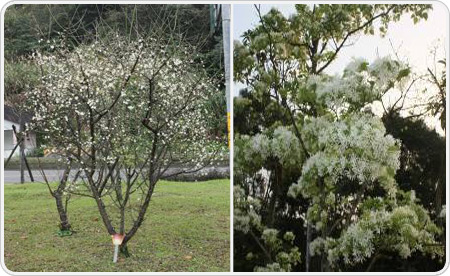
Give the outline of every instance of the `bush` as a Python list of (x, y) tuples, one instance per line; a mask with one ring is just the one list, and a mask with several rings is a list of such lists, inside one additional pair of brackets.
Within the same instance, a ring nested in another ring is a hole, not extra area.
[(44, 157), (44, 148), (42, 147), (39, 147), (35, 148), (28, 152), (26, 154), (27, 157)]

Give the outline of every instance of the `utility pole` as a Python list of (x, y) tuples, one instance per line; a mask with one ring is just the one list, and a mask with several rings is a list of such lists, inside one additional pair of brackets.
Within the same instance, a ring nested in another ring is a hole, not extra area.
[(222, 21), (223, 43), (224, 54), (225, 76), (226, 97), (227, 117), (228, 141), (228, 146), (230, 146), (230, 137), (231, 139), (230, 130), (231, 123), (230, 112), (230, 18), (231, 8), (230, 4), (222, 4)]

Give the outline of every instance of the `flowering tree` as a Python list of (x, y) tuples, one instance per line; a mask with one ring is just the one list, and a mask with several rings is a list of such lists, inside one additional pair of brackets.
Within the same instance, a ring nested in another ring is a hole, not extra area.
[[(325, 82), (312, 80), (317, 99), (324, 102), (327, 110), (332, 110), (332, 113), (317, 117), (304, 124), (302, 131), (310, 157), (305, 162), (302, 168), (302, 174), (297, 184), (292, 185), (290, 191), (292, 196), (302, 193), (303, 197), (312, 199), (307, 214), (308, 221), (316, 224), (312, 227), (322, 234), (310, 244), (311, 254), (322, 254), (322, 269), (328, 270), (328, 264), (332, 264), (342, 256), (347, 264), (362, 262), (372, 256), (374, 261), (379, 257), (375, 252), (397, 251), (402, 258), (407, 258), (416, 250), (429, 251), (433, 254), (442, 254), (441, 250), (435, 248), (431, 250), (423, 245), (435, 243), (434, 238), (440, 231), (430, 220), (424, 208), (416, 204), (414, 196), (407, 205), (397, 203), (397, 188), (394, 177), (399, 165), (400, 143), (387, 134), (381, 120), (371, 114), (357, 112), (363, 107), (382, 96), (388, 90), (394, 88), (396, 83), (407, 77), (409, 70), (401, 64), (387, 59), (380, 59), (369, 65), (364, 61), (355, 61), (346, 68), (342, 78), (325, 78)], [(340, 186), (349, 185), (352, 189), (345, 191)], [(341, 234), (337, 242), (331, 236), (336, 236), (336, 232)], [(395, 243), (381, 243), (391, 239), (399, 241)], [(384, 198), (376, 197), (375, 188)], [(346, 249), (333, 249), (329, 244)], [(414, 224), (418, 217), (422, 218), (420, 223)], [(383, 227), (383, 223), (387, 229), (378, 229), (374, 226)], [(394, 234), (390, 233), (400, 231), (401, 235)], [(409, 220), (410, 215), (416, 219)], [(372, 231), (362, 230), (361, 227)], [(399, 220), (392, 223), (392, 219)], [(371, 270), (372, 264), (367, 269)]]
[(81, 169), (81, 182), (68, 184), (64, 191), (74, 194), (88, 196), (94, 199), (106, 229), (112, 235), (117, 233), (125, 235), (120, 250), (128, 256), (127, 245), (143, 222), (156, 184), (163, 175), (167, 176), (168, 168), (174, 165), (184, 167), (176, 174), (196, 171), (216, 159), (222, 159), (225, 145), (218, 143), (205, 126), (208, 114), (204, 107), (208, 99), (218, 91), (214, 82), (210, 79), (197, 59), (195, 47), (186, 45), (174, 37), (164, 38), (160, 35), (136, 40), (115, 36), (106, 41), (97, 40), (90, 44), (83, 44), (70, 51), (63, 42), (51, 46), (54, 51), (49, 54), (35, 53), (35, 59), (43, 71), (42, 84), (30, 93), (30, 106), (33, 106), (34, 116), (32, 127), (44, 133), (56, 151)]
[[(410, 67), (385, 57), (370, 63), (358, 58), (346, 67), (341, 75), (330, 76), (323, 73), (354, 34), (361, 33), (374, 34), (374, 21), (381, 19), (380, 34), (386, 33), (389, 22), (398, 20), (403, 13), (410, 13), (415, 22), (427, 17), (426, 12), (430, 7), (425, 5), (319, 5), (296, 5), (297, 13), (288, 19), (274, 9), (264, 16), (260, 15), (260, 24), (245, 34), (243, 44), (235, 43), (235, 79), (247, 85), (246, 98), (237, 100), (239, 106), (252, 106), (256, 111), (247, 116), (254, 116), (257, 127), (246, 133), (246, 127), (235, 136), (235, 179), (238, 186), (235, 196), (235, 232), (257, 245), (237, 246), (234, 254), (240, 257), (250, 254), (259, 263), (266, 264), (268, 269), (279, 267), (288, 271), (296, 266), (297, 260), (289, 266), (276, 265), (276, 259), (267, 257), (263, 235), (264, 231), (295, 232), (297, 236), (293, 245), (286, 244), (283, 249), (287, 254), (292, 246), (304, 246), (305, 270), (310, 271), (312, 255), (317, 261), (317, 270), (325, 271), (356, 267), (370, 270), (382, 254), (398, 253), (403, 259), (418, 251), (442, 255), (442, 248), (425, 245), (433, 244), (435, 236), (440, 233), (413, 195), (406, 201), (394, 178), (399, 165), (400, 142), (387, 134), (381, 119), (370, 111), (371, 104), (378, 101), (388, 92), (403, 87), (410, 74)], [(401, 212), (411, 217), (421, 218), (423, 223), (409, 223), (397, 218)], [(353, 235), (365, 231), (378, 222), (380, 227), (372, 229), (373, 236)], [(401, 235), (390, 234), (401, 230)], [(256, 112), (260, 112), (266, 116), (259, 117)], [(397, 248), (392, 241), (400, 243)]]
[[(345, 69), (343, 77), (332, 77), (324, 76), (309, 79), (305, 85), (312, 94), (317, 107), (322, 112), (316, 117), (306, 117), (299, 131), (302, 135), (304, 152), (292, 128), (282, 126), (254, 136), (241, 136), (236, 144), (236, 165), (238, 170), (259, 171), (273, 158), (287, 170), (291, 168), (300, 169), (301, 175), (297, 183), (290, 187), (289, 195), (293, 197), (299, 196), (310, 203), (305, 215), (305, 220), (312, 226), (310, 231), (319, 233), (309, 246), (310, 254), (322, 256), (322, 270), (331, 269), (330, 265), (337, 265), (342, 257), (347, 264), (362, 262), (370, 258), (373, 263), (367, 267), (371, 268), (382, 252), (398, 252), (402, 258), (407, 258), (416, 250), (437, 254), (443, 254), (439, 248), (428, 247), (424, 245), (435, 243), (434, 237), (441, 232), (430, 219), (424, 208), (417, 204), (413, 195), (407, 205), (397, 198), (401, 195), (395, 182), (395, 172), (399, 166), (399, 142), (386, 133), (381, 119), (367, 112), (361, 112), (363, 107), (378, 99), (396, 83), (407, 76), (407, 69), (397, 62), (385, 58), (368, 65), (366, 61), (355, 61)], [(253, 203), (258, 200), (252, 199), (248, 204), (254, 205), (252, 208), (238, 209), (235, 221), (237, 230), (249, 231), (250, 225), (257, 226), (262, 220), (254, 213), (258, 210)], [(400, 213), (414, 218), (412, 225), (401, 217)], [(249, 201), (242, 194), (236, 193), (240, 200)], [(397, 240), (399, 243), (385, 242), (390, 239)], [(373, 238), (367, 232), (367, 228), (372, 231)], [(374, 225), (387, 228), (378, 230)], [(402, 235), (397, 235), (400, 228)], [(391, 219), (399, 220), (394, 223)]]

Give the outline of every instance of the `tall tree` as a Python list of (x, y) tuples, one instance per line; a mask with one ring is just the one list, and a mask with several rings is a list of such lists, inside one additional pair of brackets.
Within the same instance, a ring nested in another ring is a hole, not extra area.
[[(236, 233), (244, 233), (241, 239), (264, 245), (261, 241), (263, 229), (290, 229), (282, 222), (288, 218), (299, 218), (302, 222), (296, 236), (305, 251), (305, 270), (321, 270), (336, 269), (336, 261), (346, 255), (332, 241), (345, 236), (348, 230), (358, 227), (352, 219), (355, 215), (362, 220), (365, 215), (363, 204), (375, 189), (386, 197), (394, 199), (382, 202), (379, 208), (392, 213), (402, 192), (398, 192), (393, 177), (399, 163), (384, 163), (399, 156), (395, 140), (385, 140), (385, 131), (380, 119), (363, 111), (368, 104), (379, 99), (399, 81), (408, 76), (409, 68), (388, 59), (381, 59), (369, 65), (366, 61), (357, 60), (348, 66), (341, 77), (331, 77), (324, 74), (328, 67), (357, 34), (375, 34), (375, 22), (379, 22), (379, 30), (382, 35), (386, 32), (390, 22), (398, 21), (402, 14), (410, 14), (414, 22), (427, 17), (428, 5), (305, 5), (296, 5), (297, 13), (286, 19), (279, 11), (272, 9), (268, 14), (260, 15), (260, 24), (245, 33), (242, 44), (235, 44), (235, 79), (247, 85), (247, 97), (237, 100), (254, 109), (244, 114), (256, 118), (257, 122), (252, 122), (256, 127), (251, 136), (236, 135), (235, 160), (238, 185), (244, 190), (236, 200), (246, 202), (251, 207), (235, 210)], [(384, 144), (381, 148), (352, 144), (365, 137), (370, 137), (369, 141)], [(415, 199), (404, 203), (405, 208), (416, 210), (416, 215), (423, 212), (416, 207)], [(298, 179), (300, 183), (291, 187), (290, 193), (299, 200), (286, 199), (286, 195), (291, 183)], [(432, 240), (436, 232), (432, 222), (428, 220), (430, 228), (424, 229)], [(270, 259), (251, 252), (262, 257), (253, 262), (274, 266)], [(242, 246), (235, 247), (236, 255), (242, 256), (242, 251), (249, 242), (244, 242)], [(370, 164), (382, 169), (373, 176)], [(367, 132), (363, 125), (371, 126), (378, 134)], [(345, 153), (339, 161), (331, 157), (338, 153)], [(320, 256), (313, 264), (311, 260), (311, 252)], [(270, 115), (276, 110), (280, 110), (278, 118)], [(350, 134), (355, 135), (354, 142), (349, 143)], [(370, 251), (360, 261), (374, 255)], [(235, 120), (249, 120), (245, 117), (235, 117)], [(384, 247), (372, 240), (374, 247)], [(327, 160), (335, 160), (333, 167)], [(260, 247), (256, 252), (267, 252)], [(386, 157), (377, 156), (385, 151)], [(261, 110), (265, 116), (255, 113)], [(352, 165), (357, 159), (360, 165)], [(333, 252), (334, 258), (326, 252)], [(342, 131), (342, 136), (335, 136)]]

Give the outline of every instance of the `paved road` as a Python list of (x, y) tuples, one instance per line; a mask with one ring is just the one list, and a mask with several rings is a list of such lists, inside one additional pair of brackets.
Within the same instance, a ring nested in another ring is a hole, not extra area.
[[(229, 177), (229, 167), (223, 166), (217, 167), (207, 167), (200, 171), (195, 173), (189, 174), (182, 174), (177, 176), (174, 180), (203, 180), (215, 178)], [(4, 183), (20, 183), (20, 172), (16, 170), (4, 170)], [(63, 170), (44, 170), (45, 174), (47, 178), (50, 182), (57, 181), (62, 177)], [(32, 170), (32, 172), (35, 182), (44, 182), (44, 179), (40, 171), (36, 170)], [(170, 168), (165, 174), (172, 174), (181, 169), (179, 168)], [(25, 181), (29, 183), (30, 179), (27, 171), (25, 171)]]

